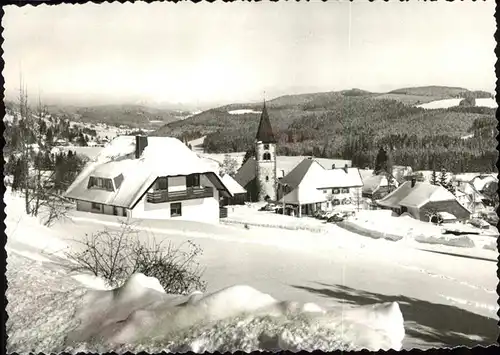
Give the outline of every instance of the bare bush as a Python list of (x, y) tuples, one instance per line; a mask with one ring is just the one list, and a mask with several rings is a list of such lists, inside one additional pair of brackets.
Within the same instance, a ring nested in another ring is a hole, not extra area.
[(41, 209), (39, 213), (44, 225), (48, 227), (52, 226), (56, 221), (64, 220), (69, 218), (68, 214), (73, 208), (72, 203), (65, 198), (57, 194), (47, 193), (44, 200), (41, 201)]
[(163, 242), (157, 243), (153, 237), (151, 241), (144, 242), (140, 239), (134, 225), (128, 221), (121, 222), (121, 229), (115, 230), (105, 229), (87, 236), (81, 242), (83, 250), (67, 253), (68, 257), (76, 262), (77, 266), (73, 267), (73, 271), (89, 271), (96, 276), (102, 277), (112, 287), (117, 287), (134, 273), (142, 273), (147, 276), (157, 278), (167, 293), (178, 294), (187, 294), (196, 290), (204, 292), (207, 284), (201, 279), (203, 272), (196, 260), (202, 251), (197, 245), (190, 241), (175, 248), (169, 241), (167, 247), (163, 246)]

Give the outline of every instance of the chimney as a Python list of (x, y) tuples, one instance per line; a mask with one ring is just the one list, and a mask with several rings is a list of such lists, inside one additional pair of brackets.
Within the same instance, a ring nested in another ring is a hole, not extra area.
[(285, 175), (285, 170), (281, 170), (281, 177), (284, 177)]
[(332, 164), (331, 168), (332, 170), (335, 169), (335, 164)]
[(345, 164), (344, 169), (344, 170), (347, 175), (348, 171), (348, 164)]
[(416, 184), (416, 179), (417, 178), (413, 177), (411, 179), (411, 187), (413, 188)]
[(137, 135), (136, 138), (135, 158), (138, 159), (139, 159), (142, 154), (144, 150), (147, 146), (148, 145), (148, 141), (147, 136), (141, 136)]

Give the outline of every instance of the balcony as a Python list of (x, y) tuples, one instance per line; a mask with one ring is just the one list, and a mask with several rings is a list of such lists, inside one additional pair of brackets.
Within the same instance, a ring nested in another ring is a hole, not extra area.
[(160, 190), (148, 192), (146, 195), (146, 201), (149, 203), (160, 203), (180, 201), (187, 200), (212, 197), (214, 196), (213, 189), (212, 187), (190, 187), (185, 190), (179, 191), (172, 191)]

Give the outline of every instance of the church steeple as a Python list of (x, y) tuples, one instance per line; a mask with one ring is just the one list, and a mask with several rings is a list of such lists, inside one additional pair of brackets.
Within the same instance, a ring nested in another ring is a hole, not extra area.
[(265, 100), (264, 101), (263, 107), (262, 111), (259, 125), (257, 133), (256, 138), (257, 141), (261, 141), (263, 143), (276, 143), (276, 140), (273, 133), (272, 128), (267, 110)]

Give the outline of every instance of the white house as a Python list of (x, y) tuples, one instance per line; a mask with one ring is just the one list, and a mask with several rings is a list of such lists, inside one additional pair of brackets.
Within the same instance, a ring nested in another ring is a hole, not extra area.
[(361, 191), (363, 184), (359, 169), (346, 166), (339, 168), (332, 166), (332, 169), (326, 169), (314, 159), (310, 158), (306, 158), (300, 163), (288, 174), (283, 178), (279, 180), (279, 190), (280, 202), (296, 206), (298, 215), (310, 215), (319, 209), (351, 209), (361, 202)]
[(167, 219), (172, 218), (212, 223), (219, 221), (220, 200), (224, 197), (232, 197), (232, 195), (215, 170), (186, 146), (178, 139), (167, 137), (120, 136), (116, 138), (100, 152), (92, 162), (85, 167), (66, 192), (66, 196), (76, 201), (77, 210), (96, 213), (152, 219)]

